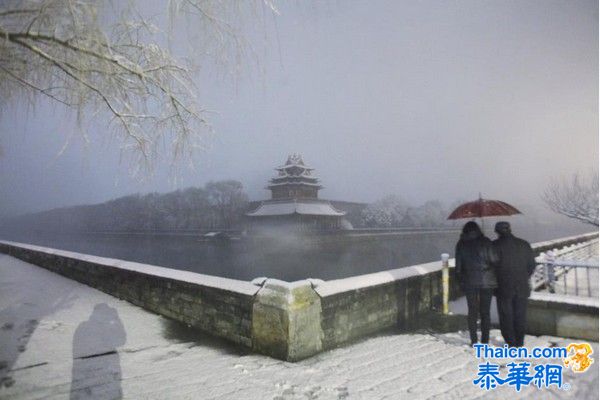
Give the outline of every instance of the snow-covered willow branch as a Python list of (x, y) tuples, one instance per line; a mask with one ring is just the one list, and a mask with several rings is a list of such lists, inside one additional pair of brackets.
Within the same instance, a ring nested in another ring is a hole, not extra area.
[[(0, 97), (6, 102), (20, 97), (33, 102), (41, 95), (76, 110), (80, 121), (96, 116), (106, 117), (123, 147), (133, 155), (137, 166), (146, 169), (151, 168), (159, 156), (167, 152), (175, 162), (193, 153), (209, 130), (204, 111), (199, 106), (195, 96), (196, 84), (192, 78), (191, 64), (175, 58), (157, 37), (159, 30), (143, 17), (135, 0), (116, 7), (111, 1), (91, 0), (11, 0), (0, 2)], [(168, 7), (171, 17), (180, 12), (194, 12), (197, 18), (197, 26), (221, 41), (215, 46), (232, 46), (241, 49), (244, 45), (238, 33), (220, 12), (224, 11), (219, 1), (171, 0)]]

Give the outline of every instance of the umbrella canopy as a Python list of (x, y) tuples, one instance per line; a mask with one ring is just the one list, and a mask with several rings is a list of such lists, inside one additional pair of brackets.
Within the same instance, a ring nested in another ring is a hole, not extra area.
[(497, 200), (491, 200), (479, 198), (478, 200), (465, 203), (459, 206), (449, 215), (448, 219), (453, 220), (453, 219), (472, 218), (480, 218), (494, 216), (508, 216), (516, 214), (521, 214), (521, 212), (513, 206), (507, 203)]

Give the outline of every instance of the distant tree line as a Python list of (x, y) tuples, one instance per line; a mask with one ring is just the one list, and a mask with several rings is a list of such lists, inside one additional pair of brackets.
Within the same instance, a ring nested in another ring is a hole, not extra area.
[(361, 225), (365, 227), (378, 228), (417, 227), (429, 227), (452, 226), (455, 224), (451, 221), (447, 221), (447, 217), (454, 208), (454, 206), (447, 208), (438, 200), (430, 200), (419, 206), (413, 206), (400, 197), (395, 195), (389, 195), (370, 204), (362, 210), (361, 217)]
[[(250, 202), (242, 184), (234, 179), (207, 183), (204, 187), (192, 187), (167, 193), (136, 194), (122, 197), (99, 204), (65, 207), (16, 217), (0, 222), (0, 230), (35, 230), (55, 232), (127, 232), (188, 231), (230, 229), (244, 229), (245, 212), (257, 206), (259, 202)], [(345, 218), (356, 228), (438, 227), (454, 225), (446, 219), (451, 210), (436, 200), (428, 201), (419, 206), (413, 206), (398, 196), (390, 195), (370, 204), (336, 201), (331, 201), (334, 206), (347, 212)]]
[(239, 181), (227, 180), (207, 183), (204, 187), (193, 187), (164, 194), (152, 193), (143, 195), (137, 194), (119, 198), (100, 204), (60, 208), (14, 218), (4, 223), (12, 228), (48, 230), (53, 231), (130, 231), (163, 231), (221, 229), (237, 228), (241, 225), (243, 216), (248, 207), (248, 197)]

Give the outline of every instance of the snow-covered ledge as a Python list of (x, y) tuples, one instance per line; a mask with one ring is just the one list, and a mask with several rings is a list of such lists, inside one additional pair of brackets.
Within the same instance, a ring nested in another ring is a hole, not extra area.
[(583, 234), (546, 241), (534, 243), (532, 245), (533, 250), (536, 252), (544, 252), (550, 250), (557, 249), (579, 243), (595, 239), (597, 239), (599, 235), (598, 231)]
[(159, 314), (195, 327), (212, 335), (224, 338), (245, 347), (252, 347), (252, 318), (254, 298), (260, 287), (247, 282), (115, 259), (89, 255), (20, 243), (0, 241), (0, 251), (20, 259), (60, 274)]

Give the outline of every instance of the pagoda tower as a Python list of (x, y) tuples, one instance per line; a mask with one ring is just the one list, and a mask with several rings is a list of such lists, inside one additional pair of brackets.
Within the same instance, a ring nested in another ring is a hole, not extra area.
[(273, 200), (282, 199), (318, 199), (318, 192), (322, 187), (319, 183), (319, 179), (311, 174), (314, 169), (304, 164), (302, 157), (298, 154), (291, 154), (284, 165), (274, 169), (278, 172), (278, 175), (270, 180), (270, 185), (266, 188), (271, 191)]
[(318, 191), (322, 188), (317, 177), (313, 175), (314, 168), (307, 166), (299, 154), (291, 154), (284, 165), (275, 168), (278, 175), (271, 179), (266, 189), (271, 190), (271, 199), (262, 201), (256, 209), (246, 214), (250, 220), (250, 231), (257, 231), (283, 227), (297, 231), (320, 231), (339, 230), (342, 225), (342, 219), (345, 213), (334, 208), (329, 201), (318, 199)]

